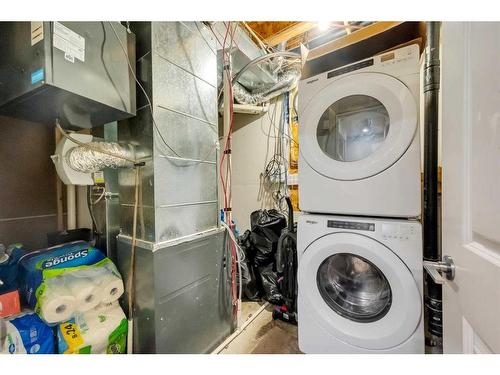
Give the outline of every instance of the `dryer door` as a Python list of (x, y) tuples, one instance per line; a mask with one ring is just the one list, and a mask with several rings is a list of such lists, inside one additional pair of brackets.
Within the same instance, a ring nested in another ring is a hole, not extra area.
[(299, 270), (299, 294), (303, 302), (313, 307), (316, 321), (334, 337), (346, 343), (360, 348), (376, 350), (392, 348), (406, 341), (415, 331), (420, 321), (422, 308), (421, 297), (417, 284), (408, 268), (396, 254), (379, 242), (369, 237), (353, 233), (333, 233), (320, 238), (311, 244), (306, 250), (301, 259)]
[(410, 90), (400, 81), (388, 75), (377, 73), (358, 73), (337, 79), (316, 94), (309, 102), (300, 117), (300, 150), (306, 162), (319, 173), (330, 178), (340, 180), (357, 180), (367, 178), (382, 172), (396, 162), (407, 150), (416, 134), (418, 115), (416, 102)]

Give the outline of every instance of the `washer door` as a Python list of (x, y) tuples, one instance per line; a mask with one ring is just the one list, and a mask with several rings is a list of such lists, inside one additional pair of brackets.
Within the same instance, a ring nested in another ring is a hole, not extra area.
[(301, 124), (300, 131), (301, 153), (308, 164), (319, 173), (329, 178), (340, 180), (359, 180), (378, 174), (391, 166), (406, 152), (416, 134), (418, 114), (415, 100), (409, 89), (400, 81), (388, 75), (377, 73), (358, 73), (337, 79), (316, 94), (306, 106), (300, 120)]
[(313, 318), (327, 331), (338, 339), (348, 344), (366, 349), (379, 350), (395, 347), (408, 339), (416, 329), (421, 319), (421, 296), (417, 285), (410, 271), (398, 256), (379, 242), (363, 235), (351, 233), (334, 233), (322, 237), (311, 244), (302, 256), (299, 269), (300, 298), (316, 312)]

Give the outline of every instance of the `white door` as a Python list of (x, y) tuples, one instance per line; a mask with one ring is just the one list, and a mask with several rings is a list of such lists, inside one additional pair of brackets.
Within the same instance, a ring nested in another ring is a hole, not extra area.
[(417, 127), (417, 109), (415, 100), (409, 89), (400, 81), (388, 75), (379, 73), (357, 73), (337, 79), (317, 93), (309, 102), (301, 115), (301, 153), (309, 165), (320, 174), (333, 179), (342, 180), (357, 180), (367, 178), (382, 172), (392, 165), (405, 153), (414, 137)]
[(399, 257), (388, 248), (376, 240), (360, 234), (340, 232), (326, 235), (318, 239), (308, 246), (301, 258), (298, 277), (301, 288), (300, 296), (307, 305), (314, 306), (316, 321), (328, 332), (342, 341), (364, 349), (378, 350), (392, 348), (407, 340), (414, 332), (420, 322), (422, 309), (419, 289), (411, 272)]
[(451, 255), (457, 268), (454, 281), (447, 281), (443, 287), (443, 340), (445, 353), (500, 353), (500, 121), (500, 23), (466, 23), (444, 22), (441, 29), (442, 45), (442, 93), (443, 172), (443, 255)]

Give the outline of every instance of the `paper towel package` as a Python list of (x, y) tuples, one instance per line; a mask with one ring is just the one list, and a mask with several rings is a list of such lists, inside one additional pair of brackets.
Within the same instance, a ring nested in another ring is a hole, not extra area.
[(127, 329), (127, 320), (123, 311), (117, 301), (110, 304), (100, 304), (96, 307), (83, 313), (77, 313), (74, 318), (67, 322), (60, 324), (57, 329), (58, 343), (58, 352), (61, 354), (122, 354), (126, 352)]
[(123, 281), (114, 264), (97, 249), (82, 241), (78, 241), (29, 254), (20, 260), (20, 289), (23, 299), (32, 309), (36, 311), (45, 322), (52, 325), (68, 321), (76, 315), (93, 309), (101, 303), (110, 303), (118, 300), (124, 291)]
[(5, 354), (51, 354), (55, 353), (54, 336), (52, 328), (47, 325), (33, 312), (24, 312), (16, 316), (6, 319), (0, 319), (0, 353)]

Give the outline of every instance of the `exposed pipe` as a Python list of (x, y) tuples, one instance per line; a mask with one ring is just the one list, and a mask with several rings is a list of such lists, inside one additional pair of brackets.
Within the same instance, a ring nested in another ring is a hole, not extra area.
[(76, 228), (76, 192), (75, 185), (67, 185), (67, 230), (71, 230)]
[(300, 54), (290, 52), (282, 51), (277, 51), (279, 52), (272, 53), (265, 55), (260, 56), (256, 58), (248, 63), (241, 69), (238, 72), (232, 79), (233, 84), (238, 81), (242, 74), (252, 66), (263, 61), (273, 58), (278, 57), (282, 57), (295, 58), (300, 59)]
[(106, 168), (121, 168), (130, 167), (131, 163), (128, 161), (133, 159), (133, 151), (132, 147), (124, 146), (114, 142), (90, 142), (85, 144), (85, 146), (78, 146), (69, 150), (65, 156), (69, 166), (76, 171), (86, 173), (94, 173), (102, 170)]
[(296, 84), (300, 78), (300, 69), (297, 67), (293, 67), (278, 75), (278, 82), (272, 85), (268, 86), (249, 92), (247, 89), (237, 82), (233, 83), (234, 97), (238, 103), (244, 104), (257, 105), (268, 101), (280, 95), (285, 92), (290, 91)]
[[(424, 260), (433, 261), (439, 261), (441, 257), (440, 251), (439, 234), (440, 227), (439, 223), (438, 188), (438, 137), (440, 70), (439, 50), (440, 38), (440, 22), (427, 22), (427, 33), (425, 53), (424, 78), (424, 164), (423, 199), (424, 203), (423, 212), (423, 252)], [(430, 276), (426, 272), (426, 289), (425, 302), (429, 333), (438, 337), (442, 337), (442, 292), (441, 285), (435, 284)]]
[[(57, 231), (64, 231), (63, 206), (63, 184), (61, 180), (57, 174), (55, 176), (56, 190), (56, 194), (57, 216)], [(57, 145), (61, 139), (62, 135), (56, 126), (55, 131), (55, 144)]]
[[(243, 104), (256, 105), (263, 103), (272, 99), (293, 88), (300, 78), (300, 54), (283, 51), (272, 53), (258, 57), (247, 64), (232, 78), (232, 82), (235, 100), (239, 103)], [(251, 67), (257, 64), (273, 58), (280, 58), (279, 63), (283, 63), (284, 58), (294, 58), (298, 61), (283, 69), (281, 64), (277, 67), (284, 70), (277, 75), (277, 82), (252, 91), (251, 92), (238, 82), (238, 79)]]

